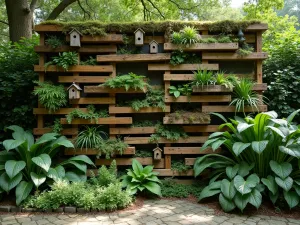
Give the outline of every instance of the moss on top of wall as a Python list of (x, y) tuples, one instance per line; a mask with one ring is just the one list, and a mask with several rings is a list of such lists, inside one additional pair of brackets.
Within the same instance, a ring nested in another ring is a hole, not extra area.
[(64, 31), (67, 32), (75, 28), (84, 34), (91, 34), (104, 35), (111, 32), (130, 33), (134, 32), (138, 28), (142, 28), (146, 32), (164, 32), (169, 33), (167, 32), (177, 31), (181, 30), (184, 26), (191, 26), (197, 29), (205, 27), (210, 31), (213, 32), (230, 33), (235, 32), (240, 29), (246, 29), (249, 25), (261, 23), (261, 22), (256, 20), (242, 21), (237, 21), (226, 20), (222, 21), (213, 22), (193, 21), (161, 21), (139, 22), (120, 22), (105, 23), (98, 21), (72, 22), (46, 21), (40, 24), (57, 25), (62, 26)]

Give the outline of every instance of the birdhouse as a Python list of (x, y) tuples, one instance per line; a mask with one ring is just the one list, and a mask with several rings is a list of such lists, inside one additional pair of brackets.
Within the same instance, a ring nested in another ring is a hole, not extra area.
[(70, 46), (73, 47), (81, 47), (80, 37), (83, 35), (78, 31), (79, 30), (73, 29), (70, 33), (69, 31), (70, 39)]
[(144, 43), (144, 36), (145, 32), (140, 28), (139, 28), (134, 32), (135, 34), (135, 45), (140, 46), (142, 46)]
[(82, 90), (78, 85), (73, 82), (73, 84), (67, 89), (69, 93), (69, 99), (80, 99), (80, 91)]
[(153, 149), (154, 155), (154, 160), (161, 160), (162, 156), (162, 149), (158, 148), (160, 147), (155, 147), (157, 148)]
[(154, 54), (158, 53), (158, 43), (154, 40), (152, 40), (149, 45), (150, 45), (150, 53)]

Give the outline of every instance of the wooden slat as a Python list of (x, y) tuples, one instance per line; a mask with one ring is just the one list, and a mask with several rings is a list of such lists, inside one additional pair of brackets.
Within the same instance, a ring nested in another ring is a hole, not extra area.
[(34, 28), (35, 31), (39, 33), (42, 32), (61, 32), (63, 29), (63, 27), (59, 25), (54, 25), (38, 24), (40, 25), (35, 25)]
[(116, 134), (114, 135), (125, 134), (151, 134), (155, 133), (155, 127), (130, 127), (128, 128), (110, 128), (110, 134)]
[(145, 36), (144, 39), (144, 43), (147, 44), (148, 44), (154, 40), (159, 44), (161, 44), (165, 42), (164, 36)]
[(194, 176), (194, 171), (191, 169), (186, 172), (178, 173), (180, 172), (169, 169), (155, 169), (152, 171), (160, 173), (157, 175), (160, 176)]
[(205, 132), (214, 132), (218, 131), (218, 127), (220, 126), (216, 125), (205, 125), (201, 126), (202, 125), (198, 126), (183, 126), (184, 131), (188, 133)]
[(161, 108), (153, 107), (142, 108), (138, 111), (136, 111), (131, 107), (115, 107), (111, 106), (113, 107), (109, 107), (109, 113), (117, 114), (136, 113), (157, 113), (170, 112), (170, 106), (166, 106), (164, 112)]
[[(33, 130), (33, 134), (36, 135), (43, 135), (43, 134), (52, 132), (52, 128), (34, 128)], [(67, 129), (63, 129), (61, 132), (62, 135), (77, 135), (78, 133), (78, 129), (76, 128), (65, 128)]]
[(44, 52), (51, 52), (49, 53), (56, 52), (64, 52), (75, 51), (75, 50), (79, 53), (116, 53), (117, 51), (117, 46), (115, 45), (91, 45), (87, 46), (83, 46), (79, 48), (75, 47), (66, 46), (56, 47), (58, 48), (53, 48), (50, 46), (35, 46), (34, 48), (35, 52), (39, 52), (37, 53)]
[(165, 96), (165, 102), (230, 102), (231, 100), (231, 96), (229, 95), (203, 95), (201, 96), (181, 96), (177, 98), (176, 98), (172, 96)]
[[(116, 160), (116, 162), (117, 166), (124, 165), (132, 165), (132, 162), (133, 158), (118, 158), (114, 159), (96, 159), (95, 165), (110, 165), (112, 161), (112, 160)], [(157, 161), (150, 157), (145, 157), (147, 158), (134, 158), (137, 160), (143, 165), (154, 165), (154, 168), (164, 168), (164, 159), (162, 158), (161, 160)]]
[(268, 29), (268, 24), (264, 23), (256, 23), (258, 24), (253, 24), (248, 26), (245, 30), (248, 31), (256, 31), (260, 30), (264, 31)]
[[(93, 121), (91, 122), (90, 120), (86, 119), (74, 119), (72, 120), (72, 124), (106, 124), (110, 125), (111, 124), (132, 124), (132, 117), (109, 117), (107, 118), (100, 118), (98, 119), (98, 123), (96, 123)], [(61, 124), (68, 124), (67, 120), (65, 118), (61, 118)]]
[(183, 64), (174, 66), (169, 64), (148, 64), (148, 70), (151, 71), (179, 71), (198, 70), (219, 70), (219, 65), (217, 64)]
[(194, 165), (196, 158), (185, 158), (185, 165)]
[[(189, 81), (194, 80), (195, 76), (194, 74), (164, 74), (164, 81)], [(254, 74), (234, 74), (234, 76), (242, 78), (240, 77), (248, 77), (253, 78), (254, 76)], [(229, 75), (228, 74), (224, 74), (225, 77)]]
[(213, 93), (220, 92), (231, 92), (233, 91), (228, 88), (222, 85), (205, 85), (203, 86), (195, 87), (194, 85), (193, 90), (193, 92), (197, 93), (201, 93), (205, 92), (205, 93), (209, 92)]
[[(58, 67), (54, 65), (50, 65), (49, 67), (48, 65), (46, 72), (67, 72), (71, 73), (78, 72), (89, 72), (93, 73), (104, 72), (111, 72), (113, 71), (113, 67), (110, 65), (97, 65), (99, 66), (82, 65), (70, 66), (68, 70), (69, 71), (64, 71), (63, 69)], [(34, 67), (34, 71), (37, 72), (45, 72), (45, 68), (44, 66), (36, 65)]]
[(85, 98), (75, 99), (71, 99), (70, 102), (72, 104), (115, 104), (115, 98), (113, 97), (98, 97), (96, 98)]
[(182, 119), (175, 119), (172, 117), (173, 118), (169, 117), (164, 117), (163, 120), (163, 124), (210, 124), (210, 121), (190, 121), (192, 122)]
[(34, 108), (33, 110), (33, 114), (42, 115), (52, 114), (57, 115), (65, 115), (71, 112), (76, 109), (78, 109), (84, 112), (87, 112), (87, 109), (85, 108), (62, 108), (52, 113), (48, 113), (50, 112), (46, 109), (44, 108)]
[[(202, 106), (202, 112), (235, 112), (235, 106), (228, 106), (224, 105), (214, 106), (209, 105), (207, 106)], [(259, 105), (258, 108), (260, 112), (264, 112), (268, 110), (266, 105)], [(246, 112), (255, 112), (257, 111), (254, 107), (252, 110), (252, 108), (248, 106), (243, 110)]]
[(210, 148), (202, 151), (199, 149), (202, 147), (164, 147), (164, 154), (170, 154), (174, 155), (189, 154), (199, 155), (210, 154), (215, 153), (213, 154), (221, 153), (221, 149), (216, 149), (218, 150), (214, 151)]
[(110, 77), (108, 76), (59, 76), (58, 78), (58, 82), (61, 83), (73, 83), (71, 82), (80, 83), (103, 83)]
[[(256, 42), (256, 39), (255, 34), (245, 34), (246, 43), (250, 43), (252, 44)], [(201, 34), (201, 38), (203, 39), (210, 38), (217, 38), (220, 36), (216, 35), (205, 35)]]
[(268, 56), (268, 54), (264, 52), (258, 52), (250, 53), (249, 55), (245, 56), (241, 56), (236, 53), (226, 53), (220, 52), (218, 53), (203, 53), (202, 55), (202, 59), (205, 60), (256, 60), (260, 59), (262, 60), (267, 58)]
[(111, 88), (103, 86), (85, 86), (84, 89), (84, 93), (142, 93), (146, 92), (146, 87), (144, 90), (136, 89), (138, 90), (130, 89), (127, 91), (126, 92), (125, 88)]
[[(104, 36), (97, 36), (99, 35), (94, 36), (90, 36), (86, 35), (82, 36), (80, 40), (81, 40), (81, 43), (123, 43), (123, 35), (121, 34), (108, 34)], [(66, 37), (66, 41), (69, 42), (70, 42), (70, 37), (68, 34)]]
[[(180, 139), (176, 141), (168, 140), (164, 138), (160, 138), (158, 141), (159, 144), (168, 143), (204, 143), (207, 139), (209, 137), (205, 136), (192, 136), (194, 137), (180, 138)], [(125, 137), (124, 140), (125, 143), (130, 144), (149, 144), (149, 137)], [(153, 144), (155, 144), (154, 142)]]
[(255, 84), (252, 90), (257, 91), (266, 91), (267, 89), (267, 84), (265, 83), (261, 83), (263, 84)]
[(167, 51), (172, 51), (181, 49), (182, 50), (185, 52), (197, 52), (207, 50), (237, 50), (238, 48), (238, 43), (197, 43), (187, 47), (183, 45), (178, 45), (170, 43), (164, 43), (164, 50)]
[[(65, 155), (96, 155), (98, 154), (98, 150), (94, 149), (65, 149), (64, 154)], [(125, 149), (124, 153), (122, 155), (134, 155), (135, 153), (135, 147), (127, 147), (129, 148)], [(120, 155), (117, 151), (115, 154), (118, 155)]]
[(100, 62), (118, 62), (120, 63), (125, 62), (123, 63), (130, 62), (146, 62), (165, 61), (169, 61), (171, 57), (171, 54), (167, 53), (160, 53), (156, 54), (131, 54), (111, 55), (98, 55), (97, 57), (97, 61)]

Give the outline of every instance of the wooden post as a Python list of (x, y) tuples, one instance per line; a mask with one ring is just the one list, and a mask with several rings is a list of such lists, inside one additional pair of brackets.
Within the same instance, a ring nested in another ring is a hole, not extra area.
[[(167, 154), (167, 156), (165, 153), (165, 169), (171, 169), (171, 155)], [(169, 95), (169, 93), (170, 81), (165, 81), (165, 96)], [(165, 147), (171, 147), (171, 144), (165, 144)], [(171, 72), (169, 71), (165, 71), (165, 74), (171, 74)], [(165, 102), (166, 106), (170, 106), (170, 103), (166, 103)], [(167, 116), (171, 113), (166, 112), (165, 115), (166, 116)]]
[[(42, 115), (38, 115), (37, 118), (37, 127), (39, 128), (43, 128), (44, 126), (44, 116)], [(45, 62), (45, 55), (44, 53), (40, 53), (39, 56), (39, 64), (40, 66), (44, 66)], [(40, 45), (43, 46), (45, 45), (45, 37), (44, 33), (41, 33), (40, 36)], [(39, 82), (44, 82), (45, 73), (44, 72), (40, 72), (39, 75)], [(39, 102), (38, 101), (38, 106), (39, 108), (43, 108), (44, 106)]]

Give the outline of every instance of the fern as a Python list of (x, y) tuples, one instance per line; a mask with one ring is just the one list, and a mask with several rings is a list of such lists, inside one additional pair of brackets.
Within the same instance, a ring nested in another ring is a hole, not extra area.
[(63, 129), (62, 124), (60, 122), (60, 118), (59, 120), (58, 118), (54, 120), (54, 123), (52, 127), (52, 131), (53, 133), (57, 133), (60, 134), (60, 133)]
[(126, 91), (130, 90), (128, 89), (140, 90), (145, 91), (145, 87), (146, 89), (149, 85), (148, 83), (144, 81), (145, 76), (143, 76), (137, 75), (133, 73), (130, 73), (126, 75), (117, 76), (109, 79), (104, 83), (98, 86), (105, 86), (113, 89), (118, 88), (125, 88)]
[(178, 138), (187, 138), (188, 136), (184, 130), (181, 126), (177, 126), (171, 125), (173, 126), (158, 124), (157, 123), (155, 131), (156, 133), (151, 135), (149, 141), (150, 142), (158, 142), (159, 138), (166, 138), (167, 140), (176, 141), (180, 139)]
[(52, 35), (48, 37), (45, 41), (46, 45), (49, 46), (54, 49), (60, 47), (64, 44), (64, 41), (59, 38), (59, 37)]
[(49, 82), (34, 82), (39, 86), (33, 91), (34, 95), (35, 95), (39, 97), (39, 101), (43, 104), (46, 109), (48, 109), (49, 113), (51, 113), (56, 111), (67, 104), (67, 93), (62, 85), (57, 86), (52, 84)]
[(163, 90), (158, 89), (154, 89), (150, 88), (146, 95), (145, 99), (141, 100), (134, 100), (129, 103), (132, 108), (136, 111), (138, 111), (142, 108), (149, 107), (156, 107), (160, 108), (164, 111), (165, 111), (164, 92)]
[(98, 157), (104, 154), (106, 159), (108, 159), (112, 156), (117, 152), (118, 154), (122, 155), (127, 148), (128, 148), (128, 144), (127, 144), (120, 139), (118, 137), (117, 139), (113, 139), (103, 140), (97, 144), (96, 148), (98, 152)]
[(109, 117), (108, 111), (107, 110), (103, 110), (98, 112), (97, 113), (95, 108), (93, 105), (89, 105), (88, 107), (87, 105), (87, 112), (83, 112), (82, 110), (78, 109), (76, 109), (72, 111), (68, 114), (67, 113), (66, 117), (68, 124), (71, 124), (73, 119), (77, 118), (82, 119), (89, 119), (91, 123), (96, 122), (94, 123), (98, 123), (98, 118), (105, 118)]
[(49, 65), (56, 65), (64, 69), (64, 71), (68, 71), (69, 67), (70, 66), (74, 65), (78, 65), (78, 53), (74, 52), (64, 52), (58, 54), (60, 55), (52, 57), (52, 61), (47, 62), (44, 66), (45, 66), (45, 71), (46, 71)]
[(93, 65), (93, 66), (97, 65), (97, 61), (96, 58), (94, 58), (90, 56), (87, 60), (83, 61), (80, 62), (80, 65)]

